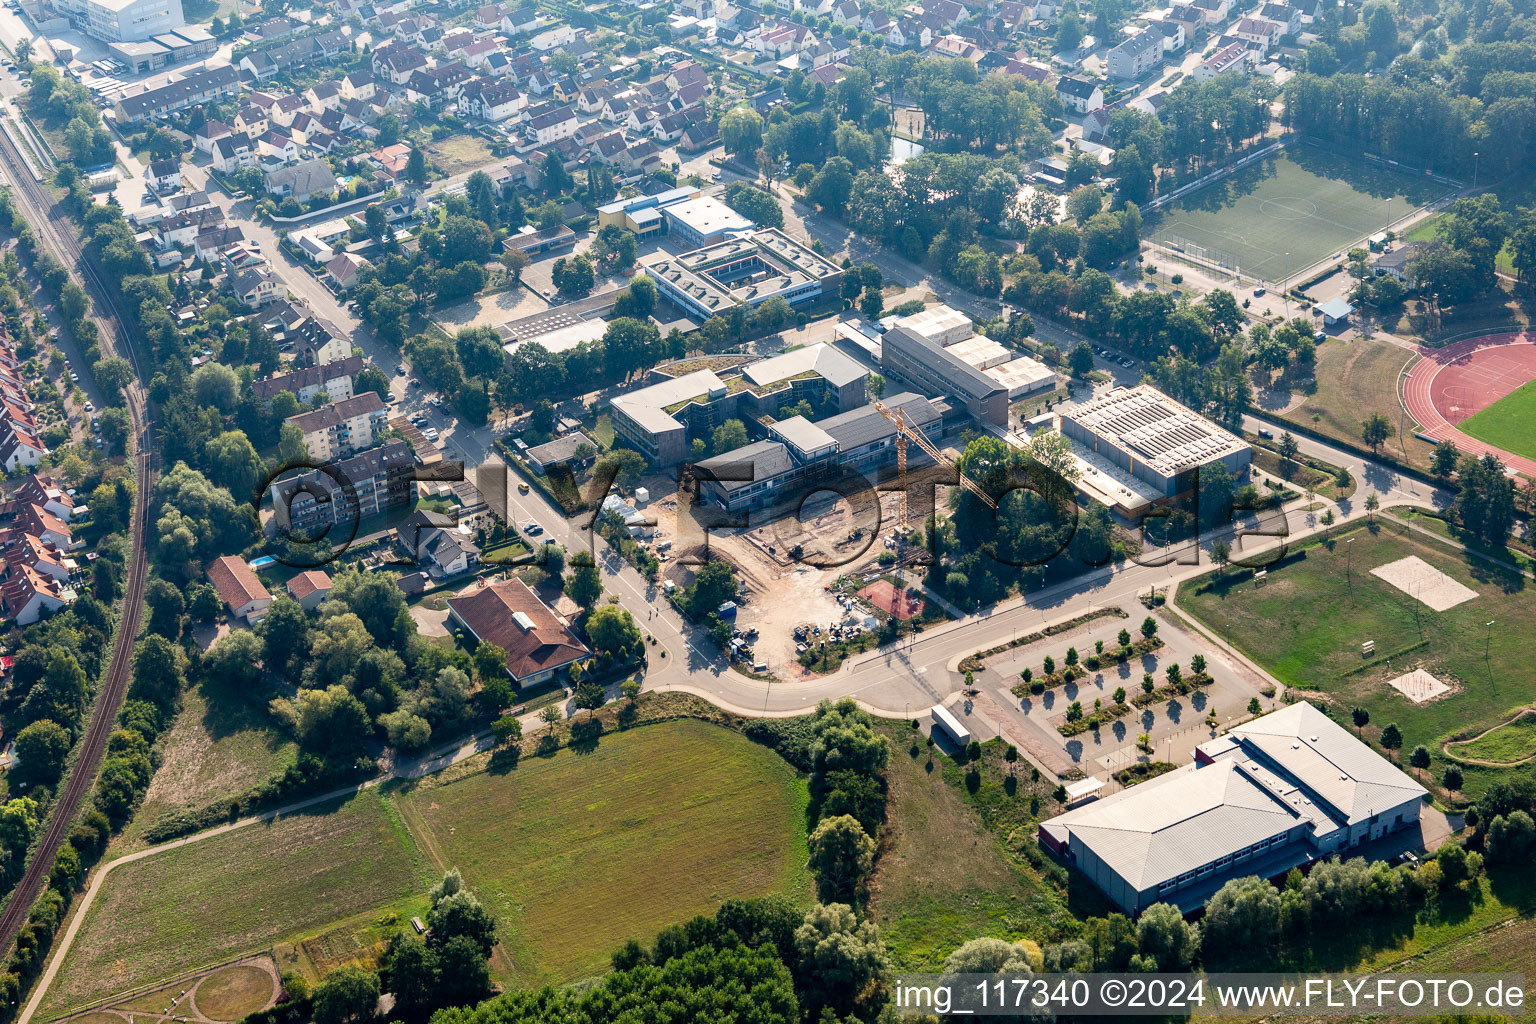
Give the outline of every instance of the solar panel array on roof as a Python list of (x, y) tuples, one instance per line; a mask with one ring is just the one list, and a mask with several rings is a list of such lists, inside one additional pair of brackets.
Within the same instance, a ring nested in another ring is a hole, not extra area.
[(1246, 447), (1240, 439), (1152, 388), (1143, 385), (1129, 389), (1117, 389), (1086, 404), (1066, 415), (1110, 444), (1117, 445), (1165, 475), (1171, 476), (1193, 466), (1204, 465)]

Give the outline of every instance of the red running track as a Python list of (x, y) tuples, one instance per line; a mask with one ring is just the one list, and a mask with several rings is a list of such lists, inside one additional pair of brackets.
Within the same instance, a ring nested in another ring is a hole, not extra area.
[(1420, 425), (1422, 432), (1438, 440), (1451, 440), (1462, 451), (1479, 456), (1490, 453), (1514, 470), (1536, 478), (1536, 461), (1493, 447), (1459, 430), (1456, 425), (1536, 378), (1536, 334), (1510, 333), (1473, 338), (1439, 349), (1419, 348), (1422, 358), (1409, 373), (1403, 390), (1408, 412)]

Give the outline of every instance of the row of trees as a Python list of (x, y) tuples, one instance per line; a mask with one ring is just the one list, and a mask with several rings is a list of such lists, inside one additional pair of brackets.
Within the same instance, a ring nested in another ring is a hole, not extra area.
[(444, 1010), (434, 1017), (435, 1024), (566, 1024), (604, 1020), (751, 1020), (760, 1024), (797, 1024), (802, 1021), (874, 1022), (887, 1003), (890, 965), (878, 927), (845, 904), (819, 904), (802, 913), (781, 899), (727, 900), (713, 917), (701, 916), (659, 932), (649, 949), (632, 940), (612, 955), (613, 972), (591, 986), (510, 991), (476, 1006)]
[(816, 879), (820, 898), (825, 902), (862, 906), (867, 896), (867, 882), (872, 871), (881, 826), (885, 823), (887, 784), (884, 773), (891, 753), (888, 740), (874, 731), (872, 718), (849, 697), (832, 704), (823, 700), (814, 714), (809, 752), (813, 826), (809, 840), (811, 869)]

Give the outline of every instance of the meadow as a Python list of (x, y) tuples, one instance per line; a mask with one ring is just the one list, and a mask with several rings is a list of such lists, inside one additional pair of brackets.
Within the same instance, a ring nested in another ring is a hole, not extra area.
[(96, 899), (45, 1000), (42, 1020), (108, 995), (270, 948), (274, 942), (346, 920), (370, 919), (389, 909), (407, 910), (424, 903), (432, 874), (380, 794), (371, 788), (339, 802), (266, 823), (251, 825), (115, 867)]
[(1408, 419), (1402, 438), (1398, 436), (1401, 409), (1396, 382), (1411, 353), (1388, 342), (1357, 337), (1349, 340), (1333, 338), (1318, 346), (1314, 388), (1298, 406), (1282, 414), (1281, 418), (1360, 447), (1362, 422), (1373, 412), (1387, 416), (1393, 430), (1380, 451), (1427, 471), (1432, 446), (1412, 436), (1416, 425)]
[(567, 982), (605, 972), (611, 952), (631, 938), (648, 943), (660, 928), (715, 909), (726, 898), (783, 894), (808, 905), (813, 894), (806, 864), (806, 782), (778, 755), (732, 731), (698, 721), (681, 720), (606, 736), (591, 750), (563, 749), (552, 758), (527, 757), (511, 772), (473, 770), (427, 779), (398, 798), (411, 833), (440, 868), (456, 866), (497, 918), (500, 946), (491, 966), (502, 981), (520, 984)]
[[(1350, 707), (1363, 707), (1371, 717), (1363, 736), (1373, 741), (1388, 722), (1398, 722), (1403, 735), (1403, 759), (1418, 743), (1427, 746), (1437, 762), (1428, 774), (1437, 779), (1444, 760), (1439, 744), (1453, 735), (1474, 735), (1509, 719), (1509, 709), (1536, 698), (1536, 680), (1529, 671), (1529, 638), (1536, 630), (1536, 607), (1523, 577), (1456, 553), (1395, 520), (1378, 518), (1373, 529), (1361, 526), (1303, 548), (1287, 562), (1271, 568), (1265, 585), (1257, 587), (1247, 571), (1206, 576), (1181, 586), (1177, 603), (1289, 686), (1327, 693), (1342, 720), (1348, 721)], [(1476, 598), (1439, 613), (1370, 573), (1370, 569), (1415, 554), (1478, 593)], [(1453, 688), (1453, 694), (1415, 705), (1386, 684), (1391, 678), (1419, 665)], [(1466, 791), (1474, 796), (1493, 774), (1468, 771)], [(1376, 655), (1362, 656), (1361, 643), (1374, 640)]]

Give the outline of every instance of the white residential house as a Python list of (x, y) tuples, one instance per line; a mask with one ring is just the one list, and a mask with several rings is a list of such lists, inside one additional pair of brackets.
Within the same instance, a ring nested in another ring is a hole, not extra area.
[(1092, 80), (1078, 75), (1064, 75), (1058, 81), (1056, 91), (1064, 106), (1069, 110), (1079, 114), (1084, 114), (1103, 106), (1103, 92), (1099, 85)]
[(1108, 52), (1107, 71), (1111, 79), (1134, 80), (1139, 79), (1161, 66), (1164, 49), (1161, 33), (1145, 29), (1123, 41)]
[(526, 105), (526, 99), (516, 86), (509, 82), (483, 80), (466, 87), (459, 101), (459, 111), (470, 117), (497, 123), (503, 122), (517, 115)]
[(279, 293), (280, 287), (275, 277), (263, 267), (250, 267), (230, 275), (229, 284), (232, 293), (241, 304), (252, 309), (260, 308), (273, 300)]
[(1253, 68), (1255, 53), (1242, 42), (1234, 42), (1195, 67), (1192, 77), (1198, 82), (1207, 82), (1223, 74), (1231, 73), (1248, 74)]
[(1282, 26), (1274, 22), (1256, 18), (1244, 18), (1239, 21), (1233, 31), (1234, 36), (1245, 43), (1261, 56), (1267, 55), (1270, 49), (1277, 45), (1284, 31)]
[(1148, 31), (1158, 34), (1162, 40), (1163, 49), (1165, 54), (1175, 53), (1183, 49), (1188, 40), (1183, 23), (1172, 19), (1153, 21), (1148, 27)]
[(529, 42), (529, 46), (535, 51), (545, 53), (569, 46), (577, 42), (577, 35), (571, 26), (562, 24), (542, 32), (532, 37)]
[(245, 167), (251, 166), (257, 162), (258, 156), (257, 148), (249, 136), (243, 133), (224, 135), (213, 143), (212, 164), (215, 169), (224, 174), (231, 174)]
[(146, 169), (146, 182), (154, 192), (163, 193), (178, 189), (182, 186), (181, 164), (178, 158), (151, 161)]
[(1269, 2), (1263, 5), (1258, 16), (1262, 19), (1275, 22), (1282, 26), (1284, 35), (1296, 36), (1301, 32), (1303, 24), (1303, 12), (1298, 8), (1282, 3)]
[(374, 447), (376, 435), (387, 426), (387, 408), (376, 392), (367, 390), (348, 399), (289, 417), (286, 421), (299, 427), (311, 457), (323, 463)]
[(210, 119), (198, 130), (194, 137), (194, 143), (197, 150), (211, 156), (214, 152), (214, 145), (217, 140), (234, 134), (234, 129), (220, 121)]
[(572, 137), (576, 132), (580, 124), (573, 107), (562, 107), (530, 119), (525, 126), (525, 133), (528, 139), (538, 145), (545, 146), (559, 140)]

